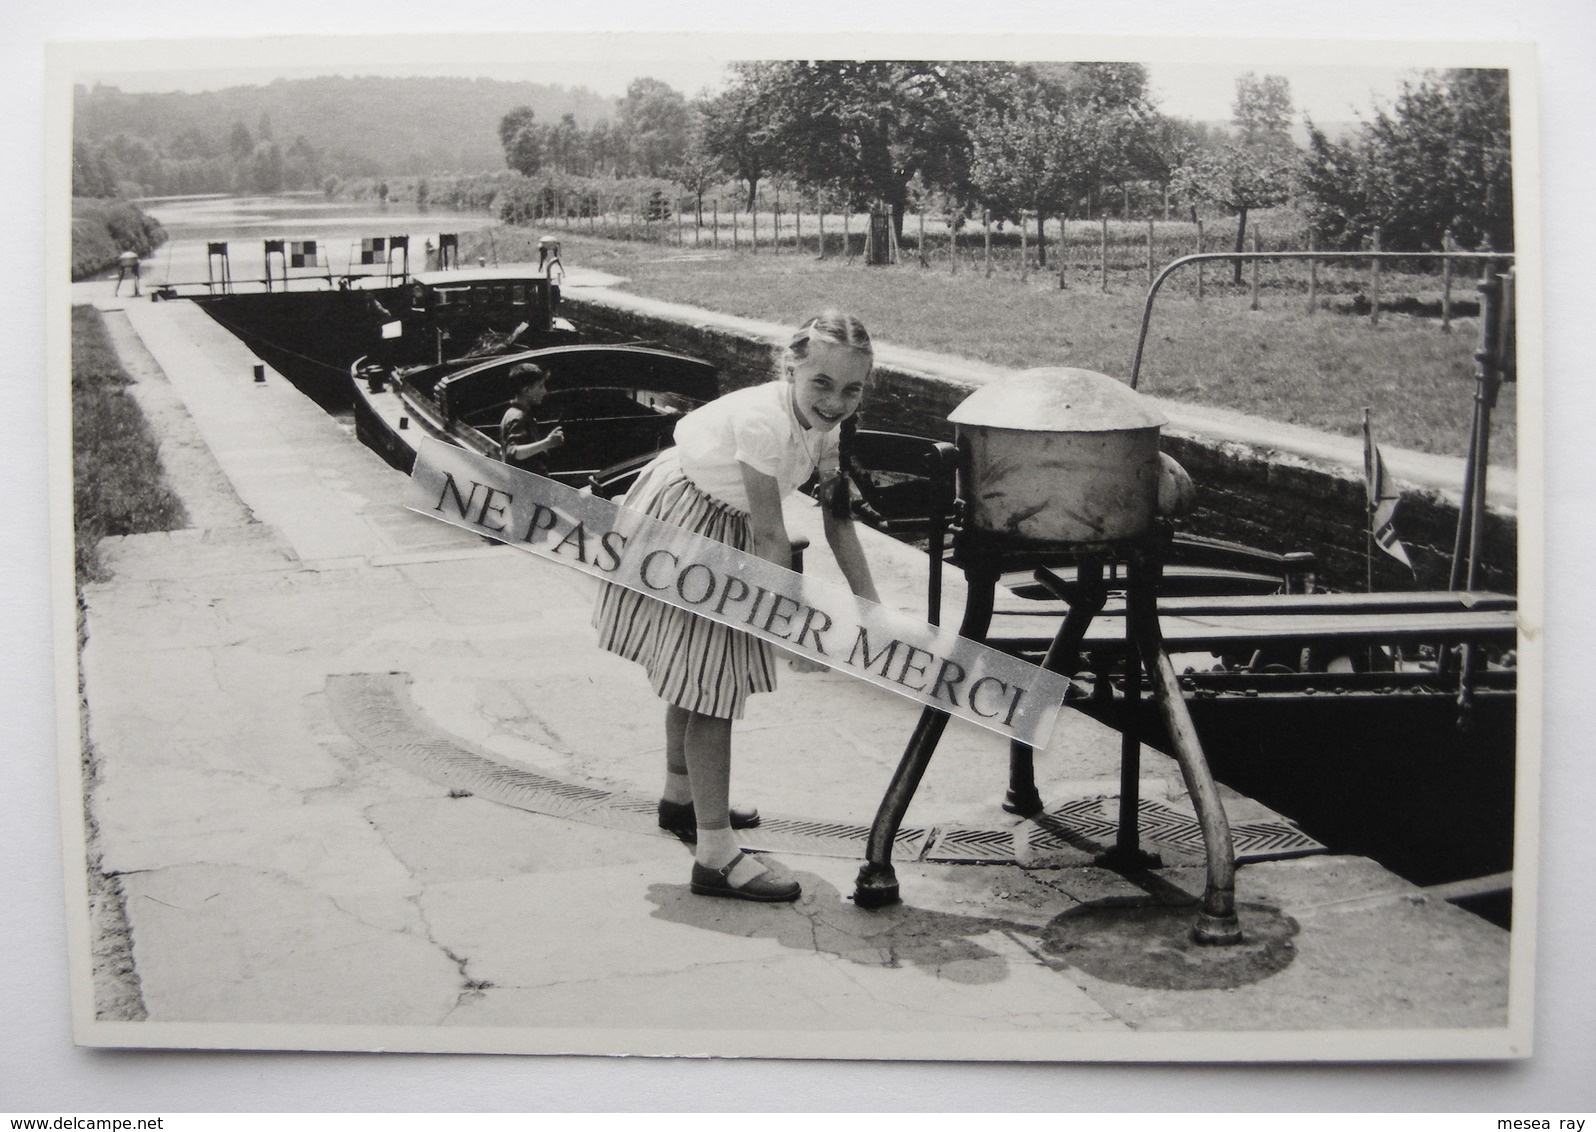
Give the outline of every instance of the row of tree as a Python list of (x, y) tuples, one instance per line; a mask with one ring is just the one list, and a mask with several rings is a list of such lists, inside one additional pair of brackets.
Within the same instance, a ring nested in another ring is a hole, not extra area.
[(503, 153), (494, 128), (506, 107), (529, 103), (543, 120), (555, 121), (568, 112), (584, 129), (615, 114), (615, 103), (584, 88), (545, 83), (454, 77), (328, 76), (191, 92), (125, 91), (107, 83), (81, 84), (73, 90), (73, 134), (83, 189), (123, 190), (122, 195), (159, 195), (184, 192), (248, 192), (320, 189), (331, 176), (342, 182), (372, 179), (484, 173), (503, 168)]
[(254, 133), (243, 122), (235, 122), (226, 139), (214, 138), (189, 127), (164, 147), (147, 138), (120, 133), (97, 145), (81, 138), (74, 141), (73, 187), (75, 197), (108, 197), (122, 195), (176, 195), (198, 193), (271, 193), (318, 188), (324, 184), (326, 160), (324, 154), (301, 134), (284, 146), (273, 137), (269, 116), (262, 115)]
[(633, 82), (615, 117), (583, 132), (570, 116), (545, 124), (525, 105), (505, 115), (498, 130), (508, 166), (525, 174), (669, 177), (700, 196), (729, 177), (743, 184), (750, 208), (763, 181), (821, 196), (850, 209), (888, 209), (899, 234), (910, 207), (971, 217), (981, 208), (1012, 222), (1089, 215), (1094, 199), (1151, 188), (1168, 200), (1221, 207), (1237, 216), (1237, 250), (1242, 249), (1249, 212), (1301, 198), (1323, 247), (1359, 247), (1380, 227), (1385, 248), (1439, 249), (1447, 232), (1462, 246), (1512, 247), (1512, 205), (1506, 72), (1454, 71), (1423, 76), (1348, 138), (1336, 139), (1307, 121), (1308, 147), (1297, 145), (1289, 83), (1280, 76), (1247, 74), (1238, 79), (1229, 131), (1162, 114), (1149, 93), (1146, 67), (1131, 63), (1039, 63), (834, 61), (747, 61), (731, 65), (727, 87), (691, 101), (654, 78)]

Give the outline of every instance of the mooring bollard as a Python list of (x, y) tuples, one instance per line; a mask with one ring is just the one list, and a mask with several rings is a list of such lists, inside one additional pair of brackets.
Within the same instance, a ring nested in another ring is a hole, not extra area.
[(265, 366), (262, 364), (254, 364), (253, 369), (254, 383), (264, 383), (266, 379), (265, 374)]

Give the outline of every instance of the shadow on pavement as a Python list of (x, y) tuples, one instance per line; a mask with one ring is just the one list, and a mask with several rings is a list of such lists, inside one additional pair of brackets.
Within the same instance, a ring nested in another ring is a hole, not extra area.
[(747, 938), (767, 938), (793, 949), (830, 954), (862, 965), (886, 968), (916, 967), (940, 979), (973, 985), (998, 983), (1009, 976), (1010, 959), (979, 942), (981, 937), (998, 932), (1035, 938), (1035, 927), (997, 918), (948, 914), (901, 904), (873, 911), (858, 908), (829, 883), (813, 874), (794, 873), (803, 885), (803, 895), (794, 904), (764, 904), (692, 895), (686, 885), (651, 884), (647, 896), (657, 907), (654, 918)]

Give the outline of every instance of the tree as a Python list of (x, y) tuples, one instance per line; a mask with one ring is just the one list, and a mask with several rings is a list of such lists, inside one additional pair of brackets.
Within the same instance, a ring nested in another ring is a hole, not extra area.
[(1166, 207), (1178, 170), (1195, 159), (1198, 154), (1221, 144), (1212, 127), (1202, 123), (1153, 112), (1147, 116), (1142, 128), (1131, 140), (1130, 162), (1141, 177), (1158, 185), (1164, 191)]
[(576, 173), (582, 172), (583, 156), (583, 145), (581, 132), (572, 113), (565, 113), (555, 127), (547, 134), (549, 162), (557, 172)]
[(1028, 66), (1017, 69), (989, 71), (981, 100), (973, 107), (969, 127), (971, 142), (970, 178), (979, 199), (996, 213), (1020, 223), (1027, 208), (1036, 212), (1040, 263), (1046, 264), (1041, 236), (1047, 215), (1065, 214), (1088, 186), (1092, 162), (1084, 153), (1096, 143), (1094, 123), (1071, 98), (1069, 89), (1059, 80)]
[[(1219, 205), (1233, 212), (1238, 219), (1234, 251), (1243, 252), (1247, 220), (1250, 212), (1282, 203), (1288, 198), (1298, 164), (1297, 154), (1270, 147), (1250, 147), (1229, 141), (1217, 150), (1198, 154), (1178, 171), (1174, 182), (1177, 190)], [(1242, 263), (1238, 258), (1234, 263), (1233, 282), (1239, 286), (1242, 279)]]
[(763, 76), (763, 94), (771, 103), (770, 133), (777, 168), (810, 185), (837, 184), (848, 194), (884, 203), (890, 210), (896, 232), (901, 235), (909, 183), (917, 174), (929, 185), (945, 187), (964, 184), (968, 178), (969, 141), (958, 111), (959, 74), (963, 65), (926, 62), (822, 60), (773, 62)]
[(284, 155), (284, 180), (287, 187), (296, 189), (310, 187), (319, 183), (322, 160), (321, 155), (303, 134), (296, 136)]
[(1141, 150), (1155, 118), (1146, 95), (1146, 69), (1136, 64), (1085, 63), (1024, 66), (993, 65), (968, 75), (972, 89), (965, 103), (970, 140), (970, 181), (981, 201), (1001, 214), (1017, 220), (1022, 208), (1036, 211), (1039, 261), (1046, 264), (1042, 235), (1047, 217), (1068, 215), (1082, 198), (1105, 183), (1121, 183), (1138, 175)]
[(699, 103), (702, 126), (701, 142), (705, 152), (714, 156), (723, 172), (747, 183), (747, 206), (751, 211), (757, 198), (758, 184), (779, 159), (779, 150), (775, 136), (775, 83), (777, 64), (762, 62), (740, 62), (729, 65), (734, 78), (726, 90)]
[[(1250, 72), (1237, 79), (1233, 117), (1239, 136), (1215, 149), (1196, 154), (1178, 171), (1175, 183), (1183, 191), (1231, 210), (1238, 218), (1234, 251), (1243, 253), (1247, 218), (1251, 211), (1283, 203), (1289, 196), (1302, 159), (1289, 135), (1291, 108), (1288, 81), (1279, 75), (1260, 78)], [(1239, 286), (1242, 280), (1242, 261), (1234, 261), (1233, 282)]]
[(81, 141), (76, 141), (73, 148), (72, 189), (74, 197), (111, 197), (116, 195), (115, 179), (105, 160), (103, 152), (92, 150)]
[(703, 220), (703, 199), (705, 194), (720, 178), (722, 172), (720, 160), (710, 149), (706, 140), (706, 122), (703, 114), (694, 106), (688, 146), (672, 173), (673, 178), (694, 195), (697, 222), (701, 227)]
[(284, 189), (284, 161), (281, 151), (275, 142), (266, 142), (258, 147), (251, 161), (249, 173), (253, 190), (262, 193), (275, 193)]
[(1339, 143), (1331, 139), (1309, 119), (1307, 123), (1308, 146), (1300, 179), (1306, 196), (1307, 219), (1322, 247), (1356, 248), (1372, 226), (1370, 220), (1371, 212), (1365, 180), (1364, 157), (1358, 145)]
[(682, 159), (689, 143), (690, 115), (685, 97), (660, 80), (644, 77), (632, 81), (619, 105), (619, 127), (626, 136), (638, 171), (652, 177), (666, 177)]
[(255, 141), (249, 130), (242, 122), (234, 122), (229, 138), (229, 150), (234, 159), (241, 160), (247, 158), (253, 153), (255, 146)]
[(625, 157), (625, 141), (606, 118), (596, 122), (589, 132), (586, 145), (591, 176), (617, 175)]
[(505, 154), (506, 164), (526, 176), (534, 175), (542, 167), (544, 152), (544, 132), (535, 119), (535, 115), (531, 107), (523, 105), (514, 108), (502, 117), (498, 126), (498, 135)]
[(1369, 129), (1367, 188), (1371, 211), (1399, 248), (1437, 248), (1448, 228), (1465, 246), (1487, 241), (1504, 251), (1513, 247), (1513, 212), (1508, 79), (1506, 70), (1453, 70), (1404, 87), (1391, 112), (1380, 111)]
[(1293, 109), (1288, 80), (1284, 76), (1272, 75), (1258, 76), (1251, 71), (1237, 78), (1232, 121), (1238, 132), (1238, 138), (1243, 145), (1290, 143), (1290, 131)]
[(1311, 196), (1310, 217), (1317, 234), (1331, 244), (1356, 248), (1379, 225), (1385, 246), (1403, 250), (1440, 250), (1447, 230), (1465, 247), (1488, 241), (1497, 250), (1513, 248), (1513, 202), (1507, 72), (1498, 70), (1452, 70), (1406, 84), (1390, 109), (1381, 109), (1346, 143), (1333, 142), (1311, 125), (1303, 186)]

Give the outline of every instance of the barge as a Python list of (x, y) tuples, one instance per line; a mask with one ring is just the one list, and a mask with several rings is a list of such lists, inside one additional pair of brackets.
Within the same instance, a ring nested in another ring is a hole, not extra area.
[[(1456, 591), (1362, 595), (1320, 593), (1310, 554), (1276, 555), (1179, 531), (1171, 534), (1161, 570), (1159, 614), (1170, 651), (1181, 666), (1180, 689), (1217, 778), (1298, 821), (1307, 833), (1339, 850), (1366, 854), (1422, 884), (1504, 875), (1511, 869), (1516, 745), (1515, 600), (1509, 595)], [(205, 310), (290, 375), (320, 403), (353, 408), (358, 436), (397, 469), (409, 470), (417, 436), (435, 436), (497, 459), (499, 421), (514, 392), (513, 368), (533, 361), (551, 375), (543, 415), (568, 435), (549, 474), (567, 484), (615, 495), (634, 468), (668, 442), (677, 417), (721, 391), (714, 366), (687, 355), (636, 343), (596, 341), (559, 316), (559, 286), (544, 267), (428, 272), (393, 283), (353, 279), (312, 290), (199, 296)], [(928, 619), (939, 619), (943, 564), (957, 567), (964, 520), (958, 451), (935, 439), (859, 430), (854, 443), (854, 504), (858, 519), (926, 549)], [(1131, 741), (1169, 751), (1171, 739), (1159, 715), (1138, 700), (1127, 672), (1122, 592), (1110, 575), (1108, 599), (1076, 654), (1062, 660), (1078, 688), (1068, 705), (1112, 725)], [(1045, 569), (1004, 575), (989, 643), (1041, 662), (1076, 597), (1069, 566), (1054, 562)], [(1483, 495), (1483, 462), (1471, 458), (1469, 491)]]

